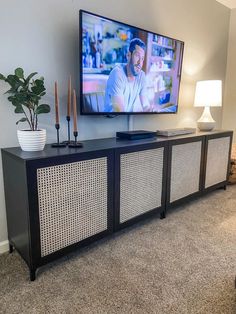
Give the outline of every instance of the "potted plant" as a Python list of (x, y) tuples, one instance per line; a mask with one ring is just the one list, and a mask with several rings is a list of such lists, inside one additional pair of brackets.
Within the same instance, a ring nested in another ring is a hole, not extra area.
[(15, 123), (27, 122), (30, 129), (24, 130), (18, 130), (17, 132), (19, 143), (23, 151), (38, 151), (43, 150), (46, 142), (46, 129), (38, 129), (38, 115), (44, 113), (50, 112), (50, 106), (47, 104), (39, 104), (39, 102), (44, 95), (46, 94), (46, 90), (44, 84), (44, 78), (42, 77), (35, 79), (32, 78), (38, 73), (34, 72), (25, 77), (24, 72), (22, 68), (18, 68), (14, 70), (14, 74), (11, 74), (6, 77), (0, 73), (0, 80), (4, 81), (10, 85), (10, 89), (5, 93), (9, 94), (8, 100), (11, 102), (14, 107), (14, 112), (18, 114), (22, 114), (24, 116)]

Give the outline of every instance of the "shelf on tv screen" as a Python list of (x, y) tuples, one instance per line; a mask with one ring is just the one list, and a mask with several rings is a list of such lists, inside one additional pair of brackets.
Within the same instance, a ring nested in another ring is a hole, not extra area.
[(153, 41), (152, 44), (160, 47), (163, 48), (174, 50), (175, 49), (171, 46), (169, 46), (163, 45)]

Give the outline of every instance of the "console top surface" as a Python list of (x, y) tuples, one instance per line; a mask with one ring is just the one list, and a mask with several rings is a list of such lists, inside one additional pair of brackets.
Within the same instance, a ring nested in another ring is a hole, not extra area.
[(165, 144), (162, 142), (177, 141), (183, 139), (187, 139), (199, 137), (209, 135), (207, 136), (221, 135), (219, 134), (229, 133), (227, 134), (233, 133), (232, 131), (222, 130), (215, 130), (217, 131), (205, 132), (197, 132), (193, 134), (187, 134), (176, 136), (168, 137), (160, 136), (149, 138), (133, 140), (121, 139), (115, 137), (111, 138), (96, 139), (81, 141), (84, 147), (76, 148), (71, 148), (67, 147), (59, 148), (55, 148), (51, 147), (51, 143), (46, 145), (43, 151), (32, 152), (28, 152), (22, 151), (20, 147), (4, 148), (1, 149), (3, 153), (9, 154), (15, 157), (25, 161), (30, 160), (71, 155), (76, 154), (107, 150), (112, 149), (116, 149), (130, 147), (136, 147), (156, 143)]

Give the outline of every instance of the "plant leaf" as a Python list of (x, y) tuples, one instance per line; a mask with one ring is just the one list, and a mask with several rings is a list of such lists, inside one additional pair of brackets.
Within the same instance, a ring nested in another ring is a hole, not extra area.
[(16, 113), (23, 113), (24, 112), (22, 106), (23, 105), (17, 105), (14, 111)]
[(28, 96), (26, 92), (18, 92), (20, 93), (16, 93), (15, 96), (16, 99), (19, 103), (20, 104), (24, 103), (28, 101)]
[(20, 122), (26, 122), (28, 120), (24, 117), (22, 118), (15, 123), (18, 124)]
[(42, 79), (38, 79), (36, 80), (35, 81), (36, 86), (37, 85), (44, 86), (44, 81)]
[(44, 93), (45, 89), (44, 86), (40, 85), (36, 86), (34, 86), (31, 88), (33, 92), (37, 95), (40, 95), (43, 91)]
[(35, 112), (36, 114), (49, 113), (50, 111), (50, 106), (47, 104), (42, 104), (38, 106)]
[(14, 106), (18, 106), (19, 104), (19, 103), (15, 97), (16, 96), (9, 96), (8, 99), (12, 104)]
[(34, 72), (32, 73), (27, 77), (25, 81), (28, 83), (26, 84), (28, 84), (32, 77), (36, 75), (37, 73), (38, 72)]
[(0, 72), (0, 80), (4, 80), (5, 82), (6, 78), (3, 74), (2, 74)]
[(10, 88), (9, 90), (4, 93), (4, 94), (8, 94), (6, 93), (11, 94), (15, 94), (16, 92), (14, 88)]
[(16, 69), (15, 70), (15, 75), (19, 78), (24, 79), (24, 72), (22, 68), (18, 68)]
[(19, 79), (16, 75), (8, 75), (6, 79), (6, 82), (10, 84), (9, 85), (13, 88), (11, 89), (14, 89), (14, 91), (17, 91), (18, 87), (22, 84), (21, 83)]

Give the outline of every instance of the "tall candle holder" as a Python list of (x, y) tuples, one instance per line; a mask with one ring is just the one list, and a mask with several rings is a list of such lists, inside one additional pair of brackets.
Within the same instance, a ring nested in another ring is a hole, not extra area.
[(63, 142), (63, 143), (67, 144), (67, 145), (72, 143), (70, 139), (70, 122), (71, 106), (71, 77), (70, 75), (68, 82), (68, 91), (67, 108), (67, 117), (66, 115), (67, 124), (68, 136), (68, 140)]
[(66, 116), (67, 124), (67, 130), (68, 136), (68, 140), (62, 142), (67, 145), (69, 144), (72, 144), (73, 142), (72, 140), (71, 142), (70, 135), (70, 116)]
[(66, 116), (67, 123), (68, 137), (68, 143), (70, 143), (70, 116)]
[(67, 146), (76, 148), (84, 146), (81, 144), (83, 143), (77, 142), (78, 133), (77, 128), (77, 116), (76, 99), (76, 94), (74, 89), (73, 92), (73, 113), (74, 127), (74, 131), (73, 133), (75, 140)]
[(59, 138), (59, 134), (60, 124), (58, 123), (56, 123), (55, 126), (57, 133), (57, 143), (54, 143), (50, 146), (53, 147), (66, 147), (66, 144), (64, 143), (60, 143)]
[(77, 141), (78, 133), (79, 132), (75, 131), (73, 133), (75, 140), (71, 142), (68, 146), (69, 147), (76, 148), (83, 147), (83, 144), (82, 143)]

